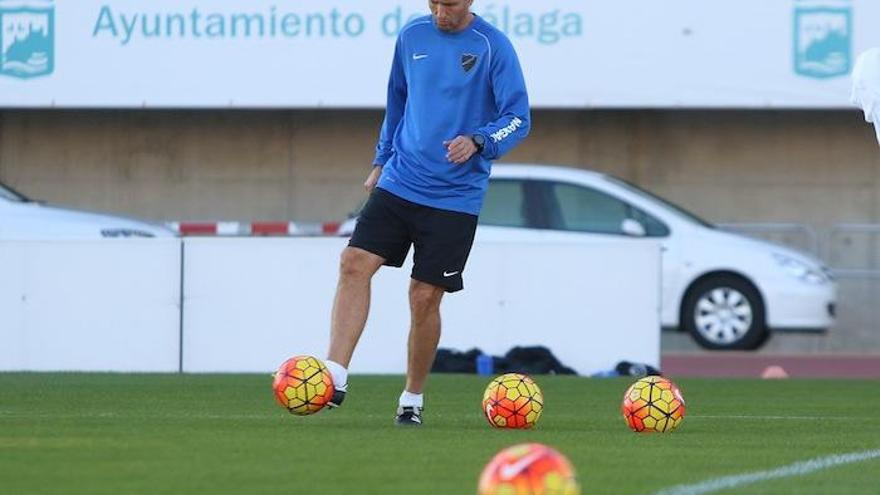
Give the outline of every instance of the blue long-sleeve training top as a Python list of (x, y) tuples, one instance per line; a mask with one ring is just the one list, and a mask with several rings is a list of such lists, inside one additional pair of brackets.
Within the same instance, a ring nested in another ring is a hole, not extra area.
[[(478, 215), (488, 183), (491, 161), (507, 153), (526, 137), (530, 128), (530, 115), (527, 91), (519, 62), (513, 46), (504, 34), (477, 16), (464, 31), (450, 33), (438, 30), (430, 15), (413, 20), (404, 27), (398, 36), (389, 81), (386, 113), (377, 148), (374, 164), (384, 166), (377, 186), (410, 201), (432, 207)], [(460, 135), (469, 136), (480, 133), (485, 139), (484, 150), (462, 165), (456, 165), (446, 159), (447, 150), (443, 143)]]

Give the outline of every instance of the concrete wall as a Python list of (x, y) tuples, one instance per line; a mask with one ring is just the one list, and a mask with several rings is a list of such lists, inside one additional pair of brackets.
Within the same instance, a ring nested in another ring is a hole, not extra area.
[[(369, 169), (382, 112), (369, 111), (0, 111), (0, 180), (37, 199), (158, 220), (276, 220), (325, 221), (342, 219), (363, 200), (362, 183)], [(533, 113), (533, 135), (505, 160), (562, 164), (600, 169), (633, 181), (716, 222), (790, 222), (808, 225), (825, 238), (834, 224), (850, 222), (880, 223), (880, 152), (872, 130), (855, 110), (847, 111), (540, 111)], [(880, 351), (880, 278), (841, 278), (841, 319), (837, 331), (825, 337), (795, 336), (774, 339), (766, 350), (861, 352)], [(681, 335), (664, 341), (664, 349), (688, 349), (694, 345)]]
[[(0, 111), (0, 180), (34, 198), (160, 220), (335, 220), (345, 216), (362, 198), (361, 186), (371, 160), (382, 112), (376, 111)], [(556, 163), (604, 170), (640, 184), (714, 221), (797, 222), (822, 227), (841, 222), (880, 222), (880, 152), (872, 132), (856, 111), (821, 112), (659, 111), (539, 111), (534, 114), (534, 134), (505, 161)]]
[(30, 196), (56, 202), (162, 220), (180, 219), (229, 220), (336, 219), (355, 205), (358, 181), (379, 113), (323, 114), (304, 112), (63, 112), (4, 112), (0, 124), (0, 179)]

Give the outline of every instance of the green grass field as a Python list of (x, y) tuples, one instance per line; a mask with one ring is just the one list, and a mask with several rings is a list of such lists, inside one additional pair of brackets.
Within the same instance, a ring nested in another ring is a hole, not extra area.
[[(681, 428), (666, 435), (639, 435), (628, 431), (619, 413), (619, 403), (629, 380), (562, 377), (536, 377), (545, 394), (546, 409), (535, 431), (504, 431), (491, 429), (481, 415), (480, 401), (487, 379), (475, 376), (439, 375), (431, 378), (424, 427), (403, 429), (392, 425), (402, 377), (354, 377), (344, 408), (307, 417), (293, 417), (274, 403), (269, 376), (241, 375), (182, 376), (168, 375), (0, 374), (0, 493), (9, 494), (349, 494), (473, 494), (482, 466), (501, 448), (527, 440), (548, 443), (566, 454), (577, 469), (584, 494), (650, 494), (675, 486), (724, 476), (770, 470), (818, 457), (880, 449), (880, 384), (876, 381), (839, 381), (678, 380), (689, 408)], [(880, 458), (868, 460), (711, 493), (788, 494), (880, 494)]]

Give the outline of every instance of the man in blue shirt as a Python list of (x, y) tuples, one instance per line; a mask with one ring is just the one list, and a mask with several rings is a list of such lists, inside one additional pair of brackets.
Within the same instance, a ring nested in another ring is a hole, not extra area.
[(348, 247), (342, 252), (339, 281), (332, 315), (330, 348), (327, 361), (336, 389), (331, 406), (339, 406), (347, 391), (347, 368), (366, 322), (369, 307), (371, 278), (382, 265), (401, 267), (412, 244), (415, 250), (409, 295), (411, 314), (406, 387), (400, 398), (396, 421), (400, 425), (422, 424), (423, 390), (440, 338), (440, 304), (444, 293), (463, 289), (462, 275), (473, 241), (479, 213), (488, 184), (491, 162), (509, 151), (526, 137), (531, 126), (527, 92), (517, 56), (507, 36), (470, 11), (473, 0), (429, 0), (431, 15), (412, 20), (399, 32), (388, 87), (387, 107), (372, 169), (364, 185), (371, 194), (361, 214)]

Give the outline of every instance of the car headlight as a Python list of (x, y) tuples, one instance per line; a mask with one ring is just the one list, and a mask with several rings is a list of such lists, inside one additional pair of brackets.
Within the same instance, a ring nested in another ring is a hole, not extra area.
[(819, 285), (828, 283), (829, 279), (822, 268), (799, 260), (783, 254), (775, 253), (773, 256), (775, 261), (789, 274), (805, 282)]

